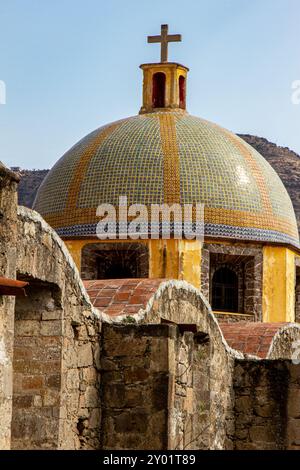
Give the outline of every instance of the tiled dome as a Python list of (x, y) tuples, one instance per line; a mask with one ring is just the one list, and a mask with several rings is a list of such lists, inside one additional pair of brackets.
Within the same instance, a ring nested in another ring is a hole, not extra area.
[(103, 202), (118, 206), (119, 196), (127, 196), (129, 203), (155, 204), (180, 202), (181, 204), (201, 202), (205, 204), (205, 235), (214, 237), (284, 243), (298, 246), (298, 232), (292, 203), (279, 177), (263, 157), (244, 141), (230, 132), (214, 124), (183, 112), (162, 111), (135, 116), (106, 125), (89, 134), (68, 151), (55, 165), (49, 173), (40, 188), (33, 206), (63, 238), (95, 236), (96, 223), (100, 220), (96, 216), (96, 207)]

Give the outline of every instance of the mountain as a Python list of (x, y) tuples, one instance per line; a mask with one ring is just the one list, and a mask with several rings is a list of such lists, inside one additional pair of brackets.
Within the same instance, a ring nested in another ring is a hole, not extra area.
[(296, 153), (287, 147), (282, 147), (270, 142), (265, 138), (249, 135), (240, 135), (240, 137), (255, 148), (269, 163), (274, 169), (280, 177), (288, 192), (292, 201), (294, 208), (297, 220), (299, 232), (300, 232), (300, 156)]
[(35, 197), (37, 191), (40, 185), (46, 176), (49, 170), (22, 170), (18, 168), (13, 167), (12, 170), (16, 171), (19, 175), (21, 177), (18, 189), (18, 197), (19, 205), (23, 205), (31, 208), (33, 204)]
[[(297, 219), (299, 231), (300, 231), (300, 156), (289, 148), (278, 146), (264, 138), (241, 133), (239, 136), (252, 146), (266, 159), (279, 175), (283, 182), (290, 196), (293, 203)], [(32, 207), (36, 193), (41, 183), (47, 174), (49, 170), (21, 170), (18, 168), (11, 168), (21, 176), (19, 187), (19, 204), (24, 205), (28, 207)]]

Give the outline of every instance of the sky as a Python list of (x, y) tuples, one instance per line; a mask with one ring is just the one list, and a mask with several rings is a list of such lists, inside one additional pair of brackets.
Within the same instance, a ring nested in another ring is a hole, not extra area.
[(300, 0), (47, 0), (0, 0), (0, 82), (6, 86), (6, 104), (0, 104), (0, 160), (7, 165), (30, 169), (50, 168), (68, 149), (89, 132), (109, 122), (138, 113), (141, 105), (142, 80), (141, 63), (158, 62), (160, 57), (159, 44), (147, 44), (147, 35), (160, 34), (160, 24), (169, 23), (169, 34), (182, 34), (182, 42), (169, 44), (169, 60), (181, 63), (190, 68), (187, 85), (187, 109), (192, 114), (212, 121), (236, 133), (248, 133), (264, 137), (276, 144), (289, 147), (300, 154), (300, 106), (292, 103), (292, 83), (300, 78)]

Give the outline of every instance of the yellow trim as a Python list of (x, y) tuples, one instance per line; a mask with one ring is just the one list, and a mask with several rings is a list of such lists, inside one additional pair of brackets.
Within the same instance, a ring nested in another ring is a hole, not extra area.
[(169, 204), (176, 203), (180, 204), (180, 180), (179, 159), (174, 116), (171, 114), (159, 114), (160, 130), (164, 160), (163, 172), (164, 180), (164, 203)]
[(295, 322), (295, 253), (291, 250), (285, 247), (265, 246), (263, 249), (263, 300), (262, 304), (263, 308), (263, 322)]
[(214, 314), (219, 315), (230, 315), (246, 317), (254, 317), (254, 315), (252, 314), (247, 314), (239, 313), (229, 312), (213, 311)]

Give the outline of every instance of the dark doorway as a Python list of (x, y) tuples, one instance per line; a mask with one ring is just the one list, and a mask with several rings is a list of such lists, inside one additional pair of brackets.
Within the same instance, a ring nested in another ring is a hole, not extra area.
[(232, 270), (226, 267), (221, 267), (215, 271), (212, 281), (212, 309), (216, 311), (234, 312), (238, 312), (238, 277), (236, 273)]
[(103, 256), (103, 252), (98, 253), (97, 260), (97, 279), (106, 279), (139, 278), (138, 265), (136, 258), (136, 252), (133, 250), (115, 250), (108, 253), (106, 251), (106, 256)]
[(185, 77), (181, 76), (179, 78), (179, 104), (180, 108), (186, 109), (185, 108), (186, 105), (185, 100), (186, 95), (185, 88)]
[(83, 280), (100, 279), (142, 278), (147, 278), (149, 274), (149, 255), (147, 246), (140, 243), (98, 243), (94, 244), (89, 244), (84, 247), (82, 251), (81, 268), (81, 276)]
[(161, 72), (158, 72), (153, 75), (153, 83), (152, 100), (152, 104), (154, 108), (161, 108), (165, 107), (165, 74)]

